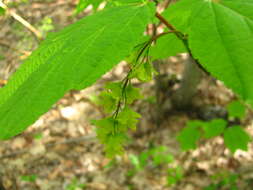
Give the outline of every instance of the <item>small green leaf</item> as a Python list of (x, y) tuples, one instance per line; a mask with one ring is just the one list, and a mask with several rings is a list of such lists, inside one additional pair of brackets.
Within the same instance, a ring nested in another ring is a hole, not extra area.
[(113, 116), (98, 120), (91, 121), (93, 122), (91, 123), (97, 126), (97, 136), (101, 143), (104, 144), (105, 151), (107, 155), (107, 156), (112, 157), (118, 154), (122, 154), (124, 151), (123, 145), (127, 142), (128, 138), (126, 134), (129, 128), (134, 129), (136, 128), (136, 125), (138, 121), (137, 118), (141, 117), (140, 116), (139, 114), (133, 111), (133, 110), (126, 106), (117, 116), (116, 118)]
[(97, 136), (101, 143), (104, 144), (104, 148), (106, 155), (106, 156), (111, 158), (115, 156), (116, 155), (120, 155), (124, 152), (124, 148), (123, 146), (127, 141), (128, 139), (125, 133), (124, 133), (127, 130), (123, 130), (124, 132), (121, 132), (122, 130), (125, 126), (120, 125), (117, 120), (112, 117), (108, 117), (100, 120), (96, 120), (92, 121), (93, 124), (97, 126), (97, 131), (96, 129)]
[(215, 119), (208, 122), (203, 123), (204, 135), (205, 138), (211, 138), (222, 134), (223, 133), (225, 128), (226, 128), (227, 122), (225, 120), (221, 119)]
[(122, 155), (124, 152), (124, 143), (125, 145), (128, 139), (126, 135), (122, 133), (117, 133), (113, 135), (108, 137), (107, 141), (105, 145), (105, 149), (106, 155), (107, 157), (112, 158), (116, 155)]
[(0, 55), (0, 61), (4, 60), (5, 58), (5, 56), (1, 54)]
[(182, 167), (178, 166), (174, 168), (169, 168), (167, 172), (168, 172), (167, 181), (168, 186), (174, 185), (180, 181), (183, 177), (183, 171)]
[(124, 85), (122, 82), (109, 82), (105, 87), (111, 94), (112, 98), (114, 98), (116, 100), (120, 100), (126, 99), (126, 103), (129, 104), (133, 103), (136, 99), (140, 99), (143, 98), (143, 97), (140, 92), (140, 89), (138, 88), (133, 87), (131, 84), (128, 84), (125, 88)]
[(96, 133), (98, 138), (102, 144), (106, 144), (108, 140), (108, 138), (114, 134), (115, 132), (115, 126), (119, 123), (115, 123), (117, 122), (114, 118), (110, 117), (109, 117), (98, 120), (93, 120), (92, 123), (93, 124), (97, 126)]
[(0, 7), (0, 16), (1, 16), (5, 15), (5, 11), (6, 12), (4, 8)]
[(174, 160), (174, 158), (172, 154), (170, 154), (162, 152), (156, 152), (156, 153), (152, 155), (153, 159), (153, 162), (155, 166), (160, 166), (158, 165), (172, 163)]
[(135, 154), (130, 154), (129, 157), (129, 159), (132, 165), (134, 166), (136, 170), (138, 170), (142, 169), (140, 161), (138, 157), (139, 156), (133, 155)]
[(135, 130), (136, 128), (136, 124), (140, 121), (137, 119), (141, 117), (141, 115), (131, 109), (130, 107), (126, 106), (125, 106), (123, 110), (118, 114), (117, 121), (121, 124), (127, 126), (127, 130), (129, 128)]
[(193, 126), (187, 126), (181, 131), (180, 132), (178, 136), (177, 137), (178, 142), (179, 140), (180, 146), (181, 148), (186, 151), (191, 149), (195, 149), (197, 145), (196, 144), (198, 140), (199, 140), (201, 136), (200, 132), (199, 127)]
[(148, 159), (150, 155), (149, 151), (145, 151), (141, 152), (141, 154), (139, 155), (139, 159), (141, 168), (144, 168), (148, 163)]
[(139, 66), (138, 67), (137, 69), (136, 67), (130, 77), (132, 78), (136, 77), (139, 80), (143, 82), (147, 82), (152, 80), (153, 79), (153, 75), (157, 73), (154, 68), (152, 64), (148, 62), (145, 62), (143, 63)]
[(37, 175), (25, 175), (20, 177), (21, 181), (28, 182), (32, 182), (32, 183), (36, 181), (37, 177)]
[(135, 100), (140, 99), (144, 98), (143, 97), (140, 92), (140, 89), (138, 88), (133, 87), (130, 83), (126, 88), (125, 93), (126, 100), (127, 104), (132, 104)]
[(122, 96), (123, 85), (122, 82), (110, 82), (105, 85), (105, 89), (109, 90), (111, 93), (113, 98), (117, 99), (119, 100)]
[(102, 92), (101, 93), (98, 97), (97, 102), (98, 105), (102, 106), (104, 111), (106, 112), (104, 113), (113, 113), (111, 112), (115, 111), (117, 104), (117, 99), (114, 98), (111, 93), (105, 92), (106, 91)]
[(244, 105), (240, 102), (238, 101), (234, 101), (230, 103), (229, 103), (227, 107), (228, 113), (230, 117), (233, 117), (242, 119), (244, 118), (246, 113), (246, 109)]
[(245, 150), (246, 152), (248, 148), (247, 146), (251, 139), (249, 135), (241, 128), (243, 127), (237, 126), (233, 126), (225, 130), (224, 135), (224, 140), (225, 144), (233, 154), (237, 149)]
[(200, 120), (189, 120), (186, 125), (188, 126), (186, 127), (200, 127), (204, 125), (206, 123)]

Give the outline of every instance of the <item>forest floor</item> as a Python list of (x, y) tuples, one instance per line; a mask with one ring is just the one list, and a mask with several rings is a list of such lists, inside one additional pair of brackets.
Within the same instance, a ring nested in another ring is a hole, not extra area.
[[(233, 93), (224, 87), (222, 83), (206, 76), (202, 80), (198, 88), (198, 92), (194, 98), (194, 104), (199, 108), (180, 111), (160, 112), (159, 125), (157, 119), (157, 109), (154, 102), (154, 98), (157, 92), (155, 80), (144, 84), (134, 84), (141, 88), (145, 98), (136, 102), (133, 106), (142, 116), (137, 130), (130, 133), (132, 140), (126, 148), (126, 153), (113, 159), (106, 158), (103, 151), (103, 147), (95, 137), (95, 126), (90, 124), (90, 120), (100, 118), (104, 115), (100, 108), (93, 103), (92, 98), (102, 90), (106, 81), (118, 81), (124, 77), (127, 67), (125, 63), (121, 63), (106, 75), (94, 85), (82, 91), (71, 91), (55, 104), (49, 112), (45, 114), (25, 132), (10, 140), (2, 141), (0, 145), (0, 178), (7, 190), (79, 190), (83, 189), (94, 190), (205, 190), (236, 190), (253, 190), (253, 144), (249, 144), (247, 152), (237, 150), (233, 155), (225, 147), (221, 137), (201, 141), (196, 150), (181, 152), (176, 136), (189, 120), (196, 119), (208, 119), (220, 117), (224, 111), (225, 107), (234, 97)], [(77, 1), (72, 0), (15, 0), (10, 2), (13, 9), (33, 25), (44, 35), (51, 31), (57, 31), (87, 14), (86, 12), (78, 16), (73, 15)], [(32, 34), (18, 22), (9, 16), (0, 16), (0, 86), (4, 85), (9, 77), (29, 54), (38, 46), (38, 42)], [(179, 79), (182, 74), (183, 63), (187, 56), (183, 54), (163, 61), (168, 63), (161, 65), (161, 74), (176, 75)], [(252, 116), (250, 112), (243, 122), (247, 131), (253, 136), (253, 129)], [(145, 152), (153, 152), (150, 159), (143, 163), (140, 159), (140, 154), (145, 156)], [(161, 155), (158, 159), (165, 158), (170, 161), (158, 163), (154, 160), (155, 152)], [(175, 185), (168, 185), (168, 180), (175, 180)], [(221, 183), (220, 187), (209, 186), (215, 183)]]

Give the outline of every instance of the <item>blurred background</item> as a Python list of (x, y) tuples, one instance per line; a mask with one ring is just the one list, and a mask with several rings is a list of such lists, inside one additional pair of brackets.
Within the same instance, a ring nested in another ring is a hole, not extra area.
[[(51, 110), (44, 115), (25, 132), (14, 138), (0, 143), (0, 190), (80, 190), (84, 189), (93, 190), (253, 190), (253, 153), (252, 144), (249, 143), (247, 152), (238, 150), (233, 154), (224, 146), (223, 138), (217, 137), (207, 140), (200, 140), (195, 150), (182, 151), (177, 140), (177, 136), (180, 130), (191, 120), (198, 119), (207, 121), (216, 118), (227, 118), (227, 106), (236, 96), (220, 82), (211, 77), (204, 74), (197, 86), (195, 92), (187, 109), (178, 109), (172, 106), (171, 99), (172, 93), (177, 87), (183, 76), (184, 64), (189, 57), (185, 54), (179, 55), (158, 61), (153, 64), (159, 73), (152, 81), (145, 83), (137, 81), (133, 82), (134, 86), (139, 87), (143, 94), (144, 98), (135, 102), (132, 107), (142, 115), (136, 131), (130, 132), (130, 140), (124, 155), (110, 159), (106, 158), (102, 146), (96, 138), (95, 127), (90, 124), (90, 120), (102, 118), (104, 114), (100, 106), (96, 104), (95, 98), (103, 89), (105, 82), (122, 80), (127, 73), (128, 69), (126, 62), (121, 62), (94, 85), (82, 91), (71, 91), (55, 104)], [(4, 0), (10, 11), (7, 12), (0, 8), (0, 88), (6, 84), (10, 75), (17, 69), (46, 36), (50, 32), (57, 31), (93, 12), (91, 5), (79, 14), (75, 14), (78, 0)], [(253, 136), (252, 113), (248, 110), (246, 116), (237, 122), (244, 126), (246, 131)], [(161, 10), (173, 2), (164, 0), (159, 7)], [(20, 20), (19, 16), (25, 20)]]

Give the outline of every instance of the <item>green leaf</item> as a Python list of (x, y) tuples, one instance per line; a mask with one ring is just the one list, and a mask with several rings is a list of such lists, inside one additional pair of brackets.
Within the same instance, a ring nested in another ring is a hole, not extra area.
[(183, 168), (179, 166), (174, 167), (176, 168), (169, 168), (167, 172), (168, 172), (167, 180), (168, 186), (174, 185), (175, 184), (179, 182), (183, 177)]
[[(253, 106), (253, 88), (252, 84), (253, 78), (253, 55), (252, 51), (253, 47), (253, 32), (252, 7), (252, 1), (239, 0), (231, 1), (223, 1), (229, 3), (220, 4), (210, 1), (199, 0), (198, 4), (199, 6), (192, 15), (190, 32), (189, 33), (189, 42), (194, 58), (198, 59), (203, 66), (205, 68), (214, 76), (225, 83), (226, 86), (230, 88), (244, 100), (252, 106)], [(239, 3), (240, 7), (235, 8)]]
[(252, 12), (253, 4), (252, 0), (223, 0), (217, 1), (205, 0), (182, 0), (174, 4), (164, 11), (163, 16), (167, 18), (169, 22), (182, 32), (189, 35), (189, 40), (190, 48), (194, 57), (199, 60), (200, 64), (215, 77), (224, 82), (226, 86), (230, 88), (244, 100), (253, 106), (253, 88), (251, 84), (253, 77), (251, 73), (253, 66), (252, 62), (253, 58), (252, 50), (253, 46), (253, 16)]
[(129, 159), (131, 163), (135, 168), (137, 170), (141, 170), (142, 169), (140, 161), (138, 157), (139, 156), (133, 155), (135, 154), (130, 154), (129, 157)]
[(203, 126), (203, 125), (206, 123), (200, 120), (189, 120), (186, 125), (188, 126), (186, 127), (194, 127), (198, 128)]
[(5, 15), (5, 11), (6, 12), (4, 8), (0, 7), (0, 16), (1, 16)]
[(135, 130), (136, 128), (136, 124), (140, 121), (137, 119), (141, 117), (141, 115), (131, 109), (130, 107), (126, 106), (125, 106), (123, 110), (118, 114), (117, 121), (124, 126), (125, 125), (127, 130), (129, 128)]
[(25, 175), (20, 177), (21, 181), (34, 183), (35, 181), (36, 183), (36, 179), (39, 177), (36, 175)]
[(105, 89), (109, 90), (111, 94), (112, 97), (119, 100), (122, 96), (122, 90), (123, 86), (122, 82), (110, 82), (105, 85)]
[(110, 117), (108, 117), (103, 119), (97, 120), (93, 120), (92, 123), (93, 124), (97, 126), (96, 133), (98, 138), (102, 144), (106, 144), (108, 140), (108, 138), (114, 134), (115, 132), (115, 126), (119, 124), (117, 122), (114, 118)]
[(121, 133), (117, 133), (117, 134), (112, 135), (114, 136), (109, 136), (109, 137), (105, 145), (105, 149), (106, 155), (107, 157), (112, 158), (116, 155), (122, 155), (124, 152), (124, 147), (123, 147), (126, 143), (128, 139), (126, 135)]
[(117, 106), (117, 102), (118, 100), (113, 97), (112, 94), (104, 91), (104, 92), (101, 93), (98, 98), (97, 103), (98, 105), (102, 106), (105, 112), (107, 113), (111, 113), (115, 110)]
[(154, 147), (153, 150), (150, 151), (151, 157), (152, 155), (153, 164), (157, 166), (162, 165), (160, 164), (165, 164), (172, 163), (174, 160), (174, 158), (172, 154), (168, 153), (168, 150), (166, 146), (157, 146), (159, 147)]
[(157, 73), (154, 68), (152, 64), (149, 62), (143, 62), (145, 63), (140, 63), (140, 65), (135, 68), (134, 69), (130, 76), (130, 78), (135, 78), (135, 77), (139, 80), (145, 82), (151, 81), (153, 79), (153, 75)]
[(174, 34), (171, 33), (160, 37), (156, 42), (155, 46), (152, 46), (151, 49), (150, 55), (151, 55), (153, 60), (158, 59), (163, 59), (168, 57), (177, 55), (178, 53), (182, 53), (187, 52), (184, 45), (182, 41), (177, 38)]
[(10, 79), (7, 85), (0, 90), (0, 139), (7, 139), (22, 132), (28, 126), (35, 122), (38, 117), (50, 109), (52, 105), (71, 89), (82, 89), (89, 86), (120, 61), (130, 54), (133, 48), (142, 36), (147, 24), (154, 15), (154, 8), (151, 12), (150, 6), (145, 5), (139, 6), (122, 6), (108, 9), (86, 17), (74, 24), (67, 27), (61, 31), (50, 36), (33, 53)]
[(191, 22), (191, 18), (193, 17), (194, 19), (193, 13), (195, 9), (198, 9), (199, 4), (199, 0), (181, 0), (177, 2), (172, 4), (167, 9), (166, 8), (162, 14), (162, 16), (166, 18), (176, 29), (183, 33), (188, 33), (190, 28)]
[(224, 5), (224, 6), (228, 7), (233, 10), (237, 12), (238, 12), (238, 14), (242, 15), (252, 20), (253, 20), (253, 16), (252, 12), (253, 8), (253, 1), (251, 0), (220, 0), (219, 4), (220, 3)]
[(221, 119), (214, 119), (209, 122), (205, 122), (203, 125), (204, 133), (204, 137), (206, 138), (210, 138), (220, 135), (224, 132), (225, 126), (226, 128), (227, 122), (225, 120)]
[(150, 155), (149, 151), (144, 151), (140, 153), (139, 158), (141, 168), (143, 168), (148, 164), (148, 160)]
[(247, 146), (251, 139), (250, 138), (248, 134), (239, 126), (233, 126), (225, 130), (224, 136), (224, 140), (225, 144), (229, 149), (233, 154), (237, 149), (239, 149), (247, 151)]
[[(162, 16), (179, 31), (185, 34), (189, 33), (190, 23), (193, 11), (197, 8), (198, 4), (198, 0), (180, 0), (179, 2), (173, 3), (162, 13)], [(182, 53), (187, 52), (187, 51), (182, 41), (177, 38), (175, 34), (168, 34), (158, 38), (156, 45), (151, 48), (151, 53), (150, 53), (153, 59), (161, 59), (177, 55), (175, 54)]]
[(125, 125), (121, 125), (115, 118), (111, 117), (108, 117), (103, 119), (97, 120), (93, 120), (92, 123), (93, 124), (97, 126), (96, 132), (98, 138), (103, 145), (104, 143), (104, 148), (107, 157), (114, 157), (115, 155), (119, 155), (123, 153), (124, 151), (124, 145), (127, 142), (128, 138), (125, 133), (127, 128)]
[(191, 149), (195, 149), (197, 145), (196, 144), (198, 140), (199, 140), (201, 136), (199, 128), (195, 126), (187, 126), (181, 131), (180, 132), (178, 136), (177, 137), (178, 142), (179, 140), (180, 146), (181, 148), (186, 151)]
[(246, 110), (245, 106), (238, 101), (234, 101), (230, 103), (229, 103), (227, 107), (228, 113), (230, 117), (240, 118), (241, 119), (245, 116), (246, 112)]
[(105, 89), (109, 90), (109, 94), (110, 92), (112, 97), (113, 98), (117, 100), (126, 98), (126, 103), (129, 104), (133, 103), (134, 100), (142, 98), (142, 96), (140, 92), (140, 89), (138, 88), (133, 87), (131, 84), (128, 84), (125, 88), (124, 85), (122, 82), (111, 82), (106, 84)]
[(132, 104), (135, 100), (143, 98), (143, 96), (142, 96), (139, 88), (137, 88), (133, 87), (130, 83), (126, 88), (125, 93), (126, 99), (126, 103), (128, 104)]

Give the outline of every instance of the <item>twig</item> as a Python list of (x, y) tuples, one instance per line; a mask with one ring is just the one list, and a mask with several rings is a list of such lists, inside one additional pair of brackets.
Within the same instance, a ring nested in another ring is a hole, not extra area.
[(164, 24), (171, 30), (173, 31), (177, 31), (176, 30), (173, 25), (170, 24), (161, 14), (157, 13), (156, 14), (155, 16)]
[(197, 59), (194, 59), (194, 58), (192, 54), (191, 49), (189, 47), (188, 41), (184, 34), (179, 31), (176, 30), (176, 28), (166, 20), (163, 16), (158, 13), (157, 12), (155, 16), (161, 21), (159, 22), (161, 22), (168, 28), (173, 31), (177, 31), (176, 32), (174, 32), (177, 37), (182, 41), (186, 49), (190, 56), (191, 57), (193, 58), (200, 69), (204, 71), (209, 77), (210, 75), (210, 73), (199, 63)]
[(174, 33), (178, 38), (179, 39), (182, 41), (189, 54), (192, 55), (191, 51), (189, 47), (187, 39), (186, 39), (184, 34), (179, 31), (171, 24), (160, 14), (157, 12), (155, 16), (161, 21), (159, 22), (162, 22), (166, 27), (172, 31), (176, 31)]
[(88, 135), (79, 137), (69, 138), (71, 139), (66, 139), (62, 141), (53, 143), (49, 143), (45, 145), (46, 147), (47, 148), (48, 148), (59, 145), (64, 144), (80, 143), (82, 143), (84, 141), (95, 139), (96, 135), (94, 134), (90, 135)]
[(184, 42), (186, 39), (185, 40), (184, 36), (180, 31), (176, 30), (176, 28), (165, 19), (161, 14), (157, 13), (156, 14), (155, 16), (166, 26), (166, 27), (172, 31), (176, 31), (175, 34), (178, 38)]
[(0, 7), (1, 7), (7, 11), (12, 17), (23, 25), (35, 35), (38, 40), (43, 40), (43, 37), (41, 33), (33, 26), (27, 21), (19, 15), (14, 11), (8, 8), (7, 5), (6, 5), (1, 1), (3, 0), (0, 0)]
[(10, 49), (18, 52), (25, 55), (26, 56), (28, 56), (32, 53), (30, 51), (20, 50), (14, 47), (13, 47), (6, 42), (0, 41), (0, 46), (3, 46)]
[[(64, 140), (59, 142), (49, 143), (45, 144), (45, 147), (48, 148), (63, 144), (81, 143), (84, 141), (95, 139), (96, 135), (91, 134), (93, 135), (88, 135), (84, 136), (71, 138), (67, 139)], [(20, 150), (7, 154), (0, 156), (0, 160), (3, 159), (14, 157), (18, 155), (24, 154), (28, 152), (29, 152), (30, 148), (29, 146), (28, 148), (27, 148)]]

